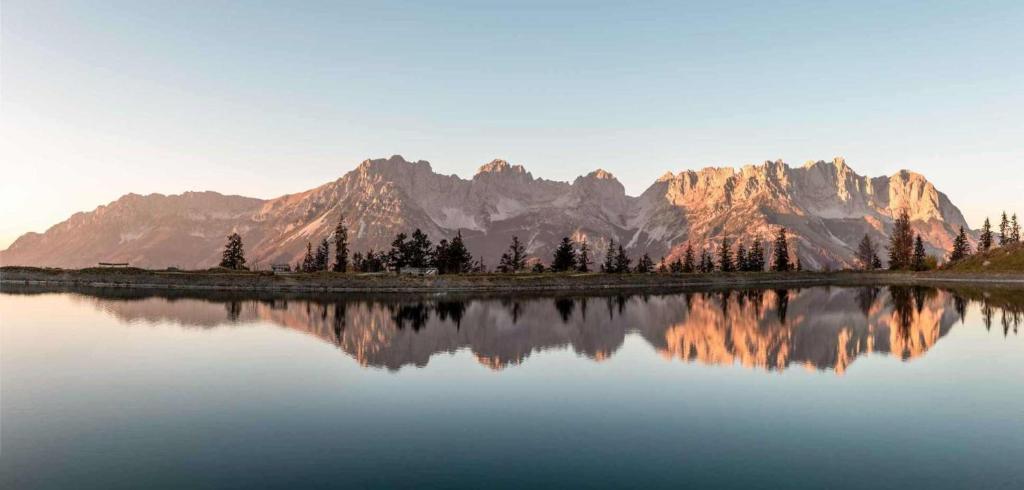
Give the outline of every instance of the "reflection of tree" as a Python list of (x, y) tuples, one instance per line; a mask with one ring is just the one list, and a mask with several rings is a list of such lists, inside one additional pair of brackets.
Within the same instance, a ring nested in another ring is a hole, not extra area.
[(346, 325), (346, 303), (342, 302), (337, 302), (334, 304), (333, 321), (333, 329), (336, 340), (340, 341), (341, 335), (345, 329)]
[(413, 304), (402, 304), (397, 306), (391, 306), (392, 317), (398, 329), (404, 329), (407, 323), (412, 327), (412, 331), (418, 331), (425, 326), (429, 318), (429, 310), (425, 304), (421, 302)]
[(555, 307), (559, 313), (563, 323), (568, 323), (575, 308), (575, 303), (573, 299), (569, 298), (559, 298), (554, 301)]
[(438, 302), (436, 308), (439, 320), (445, 321), (450, 318), (456, 325), (457, 329), (461, 327), (461, 322), (466, 309), (466, 303), (462, 301), (444, 301)]
[(961, 324), (965, 323), (966, 319), (966, 313), (967, 301), (964, 297), (960, 295), (955, 292), (952, 293), (954, 303), (954, 307), (961, 321)]
[(870, 287), (863, 287), (858, 289), (857, 298), (858, 305), (865, 317), (870, 317), (870, 313), (878, 297), (880, 290), (878, 287), (868, 286)]
[(910, 333), (910, 328), (914, 318), (914, 302), (915, 296), (911, 287), (901, 286), (890, 286), (890, 297), (893, 309), (896, 315), (897, 327), (900, 337), (905, 339), (909, 337)]
[(786, 323), (786, 318), (789, 301), (789, 291), (784, 289), (777, 289), (775, 292), (775, 306), (780, 324), (785, 325)]
[(982, 314), (983, 322), (986, 328), (986, 330), (990, 331), (992, 322), (993, 311), (992, 307), (987, 300), (983, 300), (983, 305), (981, 310)]
[(513, 325), (517, 323), (522, 311), (521, 305), (518, 301), (506, 299), (502, 299), (501, 302), (502, 305), (509, 310), (509, 312), (512, 317)]
[(237, 301), (230, 301), (225, 303), (225, 307), (227, 315), (227, 319), (231, 322), (237, 322), (240, 316), (242, 308), (241, 306), (241, 302)]

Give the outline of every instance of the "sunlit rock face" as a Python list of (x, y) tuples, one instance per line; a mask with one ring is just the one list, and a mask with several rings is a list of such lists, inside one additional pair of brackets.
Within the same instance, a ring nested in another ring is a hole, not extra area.
[(470, 350), (480, 364), (495, 370), (524, 363), (533, 354), (547, 350), (568, 349), (583, 358), (599, 362), (614, 357), (629, 335), (639, 335), (665, 359), (712, 365), (738, 365), (767, 370), (781, 370), (795, 365), (842, 374), (862, 354), (881, 353), (907, 360), (922, 356), (961, 318), (963, 300), (947, 292), (924, 288), (812, 288), (801, 290), (756, 290), (640, 296), (413, 300), (407, 299), (326, 302), (297, 299), (242, 300), (228, 299), (213, 300), (145, 298), (127, 300), (81, 297), (130, 324), (168, 322), (188, 327), (211, 328), (223, 325), (269, 323), (315, 336), (340, 348), (364, 366), (396, 370), (408, 366), (426, 366), (435, 355)]
[(344, 215), (354, 251), (387, 249), (396, 234), (419, 228), (436, 241), (462, 232), (471, 251), (493, 265), (514, 235), (520, 237), (530, 254), (546, 262), (563, 236), (588, 241), (599, 261), (610, 239), (622, 243), (631, 255), (680, 257), (687, 244), (709, 248), (725, 237), (748, 245), (755, 239), (769, 240), (781, 225), (790, 229), (793, 246), (808, 269), (854, 265), (854, 249), (865, 233), (883, 243), (899, 210), (907, 209), (930, 254), (944, 256), (960, 226), (968, 227), (960, 211), (922, 175), (903, 170), (891, 176), (870, 178), (856, 174), (841, 158), (793, 167), (778, 161), (736, 168), (724, 167), (664, 174), (638, 197), (627, 196), (623, 185), (610, 173), (600, 169), (567, 183), (536, 178), (522, 166), (494, 159), (469, 179), (435, 173), (430, 163), (394, 157), (366, 161), (335, 181), (301, 193), (265, 200), (206, 192), (167, 196), (130, 194), (90, 212), (77, 213), (44, 233), (26, 233), (0, 254), (3, 265), (92, 266), (101, 261), (129, 262), (137, 266), (198, 268), (216, 265), (226, 236), (234, 231), (242, 234), (250, 264), (296, 263), (307, 246), (331, 235), (339, 219)]

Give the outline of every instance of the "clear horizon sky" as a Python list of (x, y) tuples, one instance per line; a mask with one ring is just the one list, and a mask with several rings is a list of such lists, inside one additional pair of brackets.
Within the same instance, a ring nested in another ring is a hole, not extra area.
[(204, 190), (266, 198), (308, 189), (339, 177), (365, 159), (401, 154), (409, 160), (429, 160), (436, 171), (470, 177), (481, 164), (499, 158), (523, 165), (537, 177), (569, 181), (598, 167), (612, 171), (635, 196), (666, 171), (754, 163), (780, 158), (792, 165), (842, 155), (859, 174), (884, 175), (905, 167), (924, 174), (961, 209), (973, 227), (1004, 209), (1024, 214), (1024, 1), (929, 2), (598, 2), (487, 4), (476, 2), (157, 2), (4, 0), (0, 5), (0, 162), (2, 166), (0, 249), (28, 230), (40, 232), (80, 211), (89, 211), (124, 194)]

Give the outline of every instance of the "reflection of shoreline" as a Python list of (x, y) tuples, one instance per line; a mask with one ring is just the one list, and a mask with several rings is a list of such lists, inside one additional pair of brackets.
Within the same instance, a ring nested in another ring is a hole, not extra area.
[[(861, 355), (878, 352), (909, 359), (924, 355), (963, 315), (969, 300), (960, 295), (923, 287), (896, 287), (888, 288), (814, 288), (799, 290), (731, 290), (646, 296), (560, 297), (525, 296), (521, 298), (505, 296), (475, 299), (448, 296), (320, 301), (315, 299), (261, 296), (256, 299), (219, 294), (207, 299), (113, 295), (109, 298), (74, 296), (127, 322), (172, 322), (187, 327), (210, 328), (226, 324), (261, 321), (310, 334), (339, 347), (363, 365), (395, 370), (408, 365), (425, 366), (433, 355), (468, 348), (481, 363), (495, 370), (520, 363), (535, 351), (570, 348), (578, 354), (599, 362), (614, 355), (628, 334), (639, 334), (665, 358), (716, 365), (739, 365), (777, 371), (795, 364), (842, 373)], [(1002, 319), (1005, 333), (1019, 325), (1022, 308), (1009, 302), (999, 309), (982, 297), (982, 312), (987, 324)]]

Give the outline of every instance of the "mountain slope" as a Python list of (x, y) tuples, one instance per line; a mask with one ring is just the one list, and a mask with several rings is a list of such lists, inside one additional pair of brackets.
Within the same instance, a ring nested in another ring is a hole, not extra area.
[(562, 236), (588, 241), (599, 259), (609, 239), (622, 243), (632, 255), (679, 257), (689, 240), (696, 247), (713, 247), (724, 236), (748, 244), (755, 239), (769, 240), (780, 225), (790, 229), (793, 246), (809, 268), (852, 266), (854, 247), (866, 232), (883, 244), (895, 214), (906, 207), (930, 254), (939, 255), (949, 248), (958, 226), (968, 226), (959, 210), (923, 176), (905, 170), (888, 177), (868, 178), (857, 174), (841, 159), (813, 162), (794, 168), (779, 161), (734, 168), (709, 168), (665, 174), (639, 196), (629, 197), (614, 175), (600, 169), (569, 183), (536, 178), (522, 167), (498, 159), (485, 165), (470, 179), (435, 173), (429, 163), (395, 157), (366, 161), (335, 181), (305, 192), (267, 200), (222, 195), (212, 192), (141, 196), (130, 194), (88, 213), (78, 213), (42, 234), (26, 233), (0, 255), (3, 265), (91, 266), (100, 261), (127, 261), (143, 267), (208, 267), (216, 264), (226, 235), (234, 231), (242, 234), (250, 264), (296, 263), (308, 244), (330, 236), (340, 216), (345, 215), (354, 251), (387, 248), (396, 233), (420, 228), (436, 241), (461, 231), (472, 251), (492, 266), (513, 235), (518, 235), (530, 252), (545, 262)]

